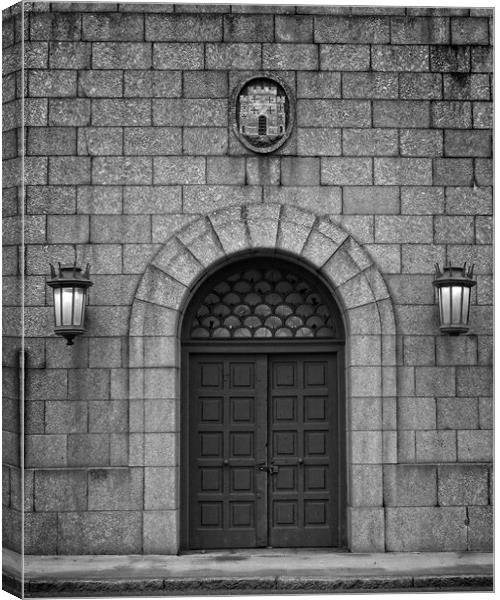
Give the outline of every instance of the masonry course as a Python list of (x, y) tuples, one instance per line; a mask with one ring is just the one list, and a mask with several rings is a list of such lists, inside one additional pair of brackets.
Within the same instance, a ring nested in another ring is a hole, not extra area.
[[(349, 374), (352, 396), (350, 414), (352, 548), (358, 551), (490, 550), (491, 546), (491, 368), (492, 58), (490, 13), (481, 9), (289, 6), (68, 3), (34, 3), (25, 12), (26, 125), (25, 332), (29, 360), (25, 474), (27, 551), (34, 554), (175, 553), (179, 511), (179, 413), (176, 332), (177, 308), (193, 278), (230, 252), (267, 243), (293, 249), (330, 276), (353, 319)], [(14, 410), (15, 344), (19, 298), (18, 277), (20, 150), (20, 15), (4, 13), (4, 157), (6, 273), (6, 355), (8, 407), (3, 508), (14, 524), (19, 516), (19, 460), (15, 448), (20, 424)], [(290, 139), (273, 155), (257, 155), (242, 145), (232, 131), (231, 95), (238, 82), (267, 70), (283, 78), (291, 90), (295, 125)], [(87, 332), (67, 355), (63, 340), (51, 337), (52, 301), (45, 288), (48, 261), (92, 264)], [(434, 263), (474, 261), (479, 283), (472, 296), (470, 335), (453, 339), (440, 335), (432, 283)], [(357, 256), (345, 240), (351, 236), (382, 273), (378, 284), (365, 256)], [(389, 304), (394, 303), (395, 330), (379, 323)], [(395, 359), (382, 370), (378, 364), (392, 347)], [(19, 550), (20, 539), (9, 529), (8, 547)], [(335, 239), (333, 223), (344, 227), (344, 238)], [(220, 217), (213, 210), (233, 210), (238, 217)], [(313, 225), (322, 214), (332, 222)], [(161, 288), (169, 276), (170, 296)]]

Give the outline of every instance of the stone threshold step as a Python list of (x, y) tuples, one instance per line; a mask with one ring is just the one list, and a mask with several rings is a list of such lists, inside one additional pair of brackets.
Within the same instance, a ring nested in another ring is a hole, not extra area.
[[(25, 581), (25, 598), (63, 596), (67, 597), (96, 596), (150, 596), (232, 594), (269, 594), (367, 592), (373, 591), (412, 592), (438, 591), (442, 592), (473, 591), (493, 591), (493, 577), (489, 575), (464, 574), (460, 575), (403, 576), (329, 577), (320, 578), (303, 576), (299, 577), (287, 576), (269, 577), (219, 577), (132, 579), (37, 579)], [(20, 589), (20, 582), (11, 576), (4, 577), (4, 589), (18, 596)]]

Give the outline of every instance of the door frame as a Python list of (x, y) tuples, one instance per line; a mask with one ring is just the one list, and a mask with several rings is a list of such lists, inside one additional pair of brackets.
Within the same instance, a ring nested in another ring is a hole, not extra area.
[(344, 356), (345, 342), (335, 340), (327, 342), (314, 339), (297, 342), (289, 339), (243, 340), (231, 340), (223, 339), (201, 343), (197, 341), (183, 341), (181, 347), (181, 394), (180, 477), (180, 552), (189, 551), (189, 419), (189, 374), (190, 354), (226, 354), (230, 352), (236, 354), (292, 354), (304, 356), (322, 353), (324, 354), (333, 353), (337, 354), (338, 429), (337, 434), (338, 443), (337, 447), (338, 497), (339, 548), (346, 548), (348, 543), (347, 536), (346, 508), (347, 500), (346, 430), (346, 420), (345, 369)]

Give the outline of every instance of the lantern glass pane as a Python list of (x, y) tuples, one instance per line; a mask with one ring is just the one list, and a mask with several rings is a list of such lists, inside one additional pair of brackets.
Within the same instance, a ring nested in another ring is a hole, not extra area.
[(469, 310), (470, 292), (471, 289), (468, 287), (464, 287), (463, 290), (462, 314), (462, 322), (467, 325), (468, 323)]
[(75, 288), (74, 293), (74, 326), (82, 326), (82, 315), (84, 307), (85, 291), (81, 288)]
[(452, 289), (452, 324), (460, 324), (462, 316), (462, 294), (463, 286), (452, 286), (451, 291)]
[(53, 288), (54, 308), (54, 319), (56, 328), (61, 326), (61, 289), (59, 288)]
[(62, 290), (62, 325), (67, 326), (72, 325), (73, 301), (73, 288), (69, 287), (63, 287)]
[(450, 301), (451, 297), (450, 292), (450, 287), (440, 287), (440, 298), (442, 322), (442, 325), (449, 325), (451, 321), (451, 303)]

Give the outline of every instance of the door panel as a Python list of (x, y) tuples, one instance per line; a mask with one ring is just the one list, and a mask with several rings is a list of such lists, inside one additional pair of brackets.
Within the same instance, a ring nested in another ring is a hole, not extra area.
[(306, 358), (293, 355), (190, 355), (189, 374), (189, 477), (187, 498), (189, 503), (189, 548), (206, 548), (335, 546), (340, 544), (338, 516), (338, 407), (336, 373), (336, 354), (315, 354)]
[(266, 473), (258, 468), (258, 463), (266, 463), (266, 379), (267, 375), (266, 358), (261, 356), (238, 358), (223, 356), (206, 357), (193, 355), (190, 360), (189, 429), (190, 433), (189, 446), (189, 535), (191, 548), (255, 547), (267, 544), (267, 522)]
[(269, 420), (270, 436), (269, 461), (274, 467), (270, 474), (272, 481), (269, 492), (269, 540), (271, 546), (338, 546), (338, 492), (336, 485), (337, 451), (334, 434), (337, 430), (336, 358), (334, 354), (317, 356), (313, 360), (293, 356), (269, 358), (269, 394), (271, 407)]

